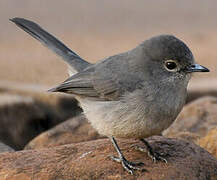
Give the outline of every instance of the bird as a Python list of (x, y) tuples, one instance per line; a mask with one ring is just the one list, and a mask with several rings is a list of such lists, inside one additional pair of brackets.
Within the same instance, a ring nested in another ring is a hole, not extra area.
[(131, 50), (100, 60), (94, 64), (89, 63), (68, 48), (62, 43), (35, 23), (31, 21), (20, 18), (14, 18), (10, 20), (58, 54), (71, 66), (72, 72), (70, 77), (55, 87), (49, 90), (51, 92), (61, 92), (69, 94), (73, 94), (80, 104), (84, 114), (93, 127), (102, 135), (107, 136), (111, 141), (118, 154), (118, 157), (111, 156), (112, 159), (121, 163), (124, 169), (131, 174), (134, 174), (134, 170), (139, 170), (138, 166), (143, 164), (140, 162), (131, 162), (126, 159), (118, 145), (116, 138), (138, 139), (144, 143), (149, 153), (153, 160), (160, 160), (166, 162), (166, 159), (162, 157), (159, 153), (155, 152), (151, 146), (145, 138), (160, 134), (172, 124), (184, 106), (187, 94), (187, 86), (192, 74), (196, 72), (209, 72), (209, 69), (196, 63), (193, 55), (190, 49), (184, 42), (173, 35), (167, 34), (159, 35), (149, 38)]

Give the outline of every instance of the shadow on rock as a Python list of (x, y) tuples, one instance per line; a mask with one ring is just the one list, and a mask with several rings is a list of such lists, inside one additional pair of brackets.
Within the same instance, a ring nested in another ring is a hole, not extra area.
[(58, 125), (45, 132), (36, 137), (26, 145), (25, 149), (36, 149), (41, 148), (50, 147), (68, 144), (81, 142), (86, 141), (95, 140), (101, 138), (105, 138), (97, 133), (97, 131), (92, 127), (83, 114), (81, 114), (61, 123)]
[(78, 103), (72, 96), (68, 96), (59, 94), (52, 94), (46, 93), (27, 90), (18, 90), (5, 88), (0, 88), (0, 140), (4, 143), (10, 146), (16, 150), (20, 150), (32, 139), (39, 134), (62, 122), (71, 117), (73, 117), (82, 112), (82, 110), (78, 107)]

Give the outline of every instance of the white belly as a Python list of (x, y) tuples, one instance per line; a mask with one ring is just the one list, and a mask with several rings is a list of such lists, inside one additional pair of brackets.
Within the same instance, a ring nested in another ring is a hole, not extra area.
[[(177, 97), (173, 99), (170, 98), (170, 91), (166, 94), (160, 95), (144, 94), (144, 91), (138, 89), (137, 93), (132, 93), (125, 96), (119, 101), (94, 101), (87, 98), (79, 98), (80, 104), (87, 118), (94, 128), (101, 134), (107, 136), (113, 136), (119, 138), (143, 138), (151, 136), (160, 134), (163, 130), (169, 127), (175, 119), (181, 110), (183, 106), (185, 101), (185, 97)], [(179, 94), (179, 92), (176, 93)]]
[(135, 108), (119, 102), (107, 101), (102, 102), (85, 100), (81, 102), (81, 107), (82, 107), (87, 118), (94, 128), (101, 134), (107, 136), (113, 136), (119, 138), (143, 138), (148, 137), (154, 135), (158, 135), (172, 123), (175, 118), (171, 119), (168, 117), (165, 119), (151, 119), (156, 117), (150, 117), (144, 107), (138, 106)]

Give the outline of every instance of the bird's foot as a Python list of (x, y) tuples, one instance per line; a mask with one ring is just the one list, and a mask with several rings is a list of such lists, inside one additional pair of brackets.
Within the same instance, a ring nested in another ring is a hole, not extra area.
[(153, 151), (148, 151), (148, 156), (151, 157), (152, 161), (155, 163), (157, 161), (161, 161), (167, 163), (167, 160), (165, 158), (164, 159), (160, 153)]
[(134, 145), (135, 149), (140, 151), (143, 152), (147, 152), (149, 157), (151, 157), (152, 161), (155, 163), (157, 161), (161, 161), (167, 163), (167, 160), (161, 156), (163, 155), (153, 150), (153, 149), (148, 143), (144, 145), (146, 145), (146, 148), (143, 148), (139, 146)]
[(134, 170), (146, 171), (146, 169), (142, 169), (136, 166), (142, 166), (145, 164), (141, 162), (131, 162), (127, 160), (124, 158), (119, 158), (114, 156), (110, 156), (111, 159), (122, 164), (123, 168), (129, 173), (132, 175), (134, 174)]

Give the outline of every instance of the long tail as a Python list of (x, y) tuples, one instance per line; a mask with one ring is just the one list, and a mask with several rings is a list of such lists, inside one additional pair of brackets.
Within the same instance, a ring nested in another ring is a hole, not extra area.
[(52, 35), (43, 29), (37, 24), (31, 21), (21, 18), (14, 18), (9, 20), (15, 23), (15, 24), (33, 37), (38, 40), (44, 45), (50, 49), (58, 55), (62, 57), (62, 58), (70, 67), (69, 66), (71, 73), (73, 73), (78, 72), (84, 69), (90, 65), (92, 65), (83, 59), (81, 57), (71, 50), (60, 41)]

